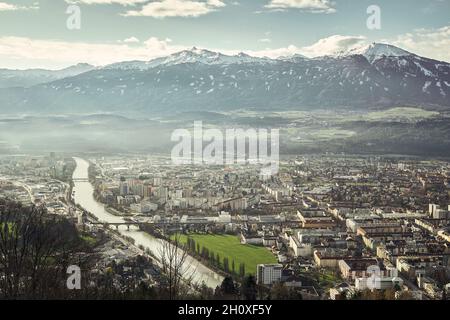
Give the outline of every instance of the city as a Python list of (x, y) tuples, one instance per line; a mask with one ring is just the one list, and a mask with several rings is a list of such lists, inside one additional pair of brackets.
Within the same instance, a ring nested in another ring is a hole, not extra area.
[[(450, 0), (0, 0), (0, 304), (12, 303), (15, 314), (36, 309), (25, 304), (36, 303), (48, 314), (96, 317), (78, 303), (95, 301), (102, 318), (107, 310), (123, 318), (135, 317), (134, 312), (145, 312), (145, 316), (188, 319), (223, 318), (279, 319), (285, 311), (291, 318), (330, 312), (332, 316), (405, 316), (417, 308), (435, 314), (438, 305), (448, 305), (450, 289)], [(43, 303), (56, 302), (67, 306), (60, 314)]]
[[(189, 266), (182, 273), (194, 291), (217, 296), (225, 278), (239, 283), (248, 276), (254, 276), (258, 298), (319, 300), (362, 299), (446, 300), (450, 281), (449, 248), (450, 162), (426, 160), (401, 156), (375, 156), (327, 155), (281, 157), (279, 174), (271, 177), (261, 176), (259, 165), (242, 164), (229, 166), (173, 165), (168, 156), (132, 155), (112, 156), (86, 155), (86, 160), (52, 153), (46, 156), (5, 156), (0, 161), (0, 197), (47, 208), (49, 214), (62, 216), (73, 221), (88, 239), (102, 243), (98, 250), (102, 257), (91, 272), (102, 274), (113, 272), (117, 290), (135, 289), (141, 281), (151, 287), (165, 282), (161, 240), (177, 245), (189, 254)], [(236, 299), (240, 296), (236, 293), (224, 295)], [(142, 266), (135, 267), (136, 259), (141, 259)], [(130, 272), (134, 281), (130, 283)]]

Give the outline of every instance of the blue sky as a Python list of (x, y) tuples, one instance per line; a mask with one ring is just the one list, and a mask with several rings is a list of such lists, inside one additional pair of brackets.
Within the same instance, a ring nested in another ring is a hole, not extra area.
[[(272, 57), (297, 53), (314, 56), (340, 51), (352, 46), (373, 42), (388, 42), (415, 53), (441, 60), (450, 61), (450, 0), (252, 0), (0, 0), (0, 67), (15, 68), (41, 67), (54, 69), (80, 62), (87, 62), (99, 65), (126, 60), (147, 60), (194, 46), (216, 50), (231, 54), (243, 51), (252, 55)], [(371, 30), (366, 27), (368, 5), (377, 4), (381, 10), (381, 30)], [(78, 5), (81, 14), (79, 30), (69, 30), (65, 24), (69, 16), (66, 11), (70, 5)]]

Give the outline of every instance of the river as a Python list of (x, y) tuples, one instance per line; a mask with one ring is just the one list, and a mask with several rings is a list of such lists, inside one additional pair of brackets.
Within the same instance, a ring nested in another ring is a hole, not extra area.
[[(76, 162), (76, 168), (73, 174), (74, 184), (74, 202), (97, 217), (99, 221), (110, 223), (124, 222), (123, 218), (115, 216), (106, 211), (104, 205), (96, 201), (93, 195), (94, 189), (91, 183), (87, 181), (89, 164), (86, 160), (79, 158), (73, 158)], [(186, 264), (186, 269), (183, 273), (192, 277), (193, 281), (198, 284), (204, 283), (209, 287), (214, 288), (222, 283), (223, 277), (221, 276), (190, 256), (187, 257)], [(160, 257), (160, 249), (164, 240), (158, 239), (150, 235), (135, 228), (130, 228), (129, 232), (125, 226), (119, 228), (120, 233), (135, 240), (135, 245), (140, 245), (151, 250), (154, 255), (158, 258)]]

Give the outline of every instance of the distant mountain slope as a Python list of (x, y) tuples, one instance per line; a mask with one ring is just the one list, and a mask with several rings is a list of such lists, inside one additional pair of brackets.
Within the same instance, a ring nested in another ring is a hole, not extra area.
[(267, 58), (257, 58), (242, 54), (231, 56), (195, 48), (166, 57), (146, 62), (139, 61), (118, 63), (70, 77), (27, 88), (6, 89), (0, 90), (0, 112), (116, 112), (148, 114), (165, 114), (177, 111), (183, 112), (229, 110), (244, 108), (268, 110), (347, 107), (365, 109), (403, 105), (429, 105), (450, 107), (450, 64), (418, 56), (396, 47), (384, 44), (373, 44), (364, 48), (337, 55), (309, 59), (299, 55), (272, 60)]
[(64, 69), (58, 70), (33, 69), (25, 70), (20, 70), (0, 69), (0, 88), (23, 87), (30, 87), (38, 84), (45, 83), (68, 77), (76, 76), (76, 75), (92, 70), (94, 67), (88, 64), (78, 64)]

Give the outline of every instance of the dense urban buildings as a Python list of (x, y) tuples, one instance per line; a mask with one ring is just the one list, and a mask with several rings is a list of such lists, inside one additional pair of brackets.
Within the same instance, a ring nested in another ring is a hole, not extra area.
[[(199, 263), (193, 283), (214, 289), (220, 286), (223, 279), (229, 277), (238, 283), (248, 276), (254, 276), (260, 298), (278, 295), (280, 290), (287, 290), (292, 297), (299, 294), (305, 299), (359, 299), (384, 297), (391, 299), (446, 299), (450, 281), (449, 247), (450, 163), (443, 160), (425, 160), (400, 156), (389, 157), (338, 155), (332, 154), (297, 157), (283, 157), (280, 162), (280, 173), (269, 178), (258, 176), (259, 166), (247, 164), (224, 166), (178, 166), (171, 164), (167, 157), (154, 155), (84, 156), (87, 161), (68, 155), (51, 154), (44, 156), (6, 156), (0, 158), (0, 197), (14, 200), (27, 205), (45, 206), (49, 213), (73, 220), (80, 229), (88, 233), (106, 232), (110, 239), (101, 246), (102, 258), (94, 272), (104, 273), (113, 264), (123, 264), (116, 285), (120, 288), (127, 277), (126, 270), (135, 270), (131, 265), (134, 258), (141, 255), (154, 262), (141, 270), (139, 277), (152, 287), (163, 280), (162, 251), (151, 242), (142, 240), (141, 235), (179, 245), (192, 261)], [(91, 185), (91, 200), (103, 209), (107, 219), (82, 206), (80, 184)], [(84, 162), (87, 178), (81, 179), (74, 174)]]

